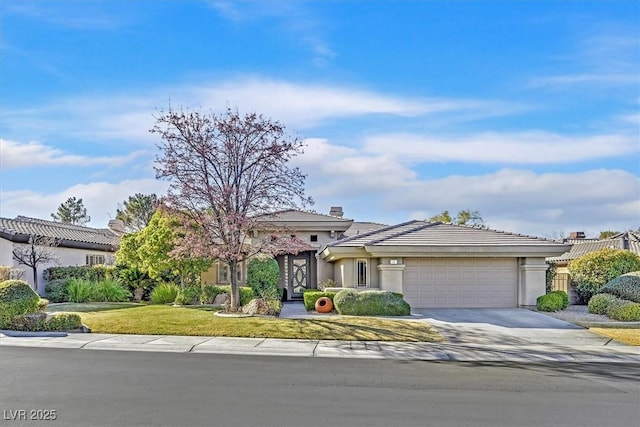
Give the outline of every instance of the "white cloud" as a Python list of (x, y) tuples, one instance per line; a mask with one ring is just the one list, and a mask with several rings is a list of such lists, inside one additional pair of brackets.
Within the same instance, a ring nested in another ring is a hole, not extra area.
[(21, 215), (44, 219), (51, 219), (50, 214), (56, 211), (59, 205), (70, 197), (75, 197), (83, 199), (83, 203), (92, 221), (87, 225), (98, 228), (105, 228), (110, 218), (115, 217), (117, 206), (130, 196), (136, 193), (164, 195), (168, 187), (166, 182), (153, 179), (138, 179), (136, 180), (127, 180), (115, 183), (101, 182), (95, 182), (84, 184), (78, 184), (54, 194), (45, 194), (29, 190), (3, 192), (0, 197), (0, 216), (11, 218)]
[(405, 97), (391, 95), (369, 90), (336, 85), (307, 84), (257, 77), (245, 77), (196, 85), (182, 85), (154, 88), (150, 90), (121, 94), (88, 94), (84, 96), (56, 100), (48, 104), (25, 109), (14, 109), (4, 106), (0, 122), (5, 134), (15, 140), (34, 140), (47, 141), (56, 139), (103, 140), (119, 142), (151, 143), (157, 140), (157, 136), (149, 134), (148, 130), (153, 126), (155, 113), (168, 107), (170, 101), (173, 108), (183, 106), (206, 111), (223, 111), (226, 106), (237, 107), (242, 111), (258, 112), (281, 122), (291, 129), (304, 129), (330, 120), (383, 115), (410, 118), (439, 114), (448, 114), (472, 120), (482, 117), (511, 114), (522, 110), (523, 106), (501, 102), (464, 99)]
[(640, 70), (638, 61), (640, 48), (640, 41), (635, 33), (627, 35), (621, 33), (616, 35), (602, 34), (598, 36), (591, 36), (583, 39), (574, 53), (561, 58), (559, 66), (564, 69), (572, 69), (576, 71), (555, 75), (541, 76), (531, 79), (531, 85), (535, 87), (547, 86), (557, 88), (571, 88), (575, 87), (584, 88), (620, 86), (624, 87), (632, 85), (637, 86), (640, 82)]
[(32, 167), (53, 166), (71, 166), (86, 167), (100, 165), (115, 167), (119, 167), (131, 162), (143, 154), (143, 151), (135, 151), (126, 156), (98, 157), (94, 157), (70, 154), (66, 153), (60, 149), (34, 142), (26, 143), (21, 143), (0, 138), (0, 163), (3, 170)]
[(611, 74), (581, 73), (576, 74), (558, 75), (553, 76), (533, 78), (530, 84), (535, 87), (544, 86), (558, 86), (595, 84), (598, 85), (622, 85), (637, 84), (639, 80), (638, 74), (623, 74), (619, 73)]
[(364, 143), (364, 150), (374, 154), (385, 153), (412, 163), (425, 162), (448, 162), (452, 161), (474, 163), (519, 164), (544, 164), (571, 163), (626, 155), (640, 151), (636, 135), (614, 134), (572, 136), (540, 131), (505, 133), (487, 132), (454, 137), (438, 137), (410, 134), (397, 134), (377, 135), (367, 138)]
[(595, 233), (605, 229), (622, 230), (640, 226), (640, 177), (626, 171), (613, 169), (599, 169), (568, 173), (541, 173), (517, 169), (503, 169), (480, 175), (455, 175), (431, 179), (419, 178), (410, 165), (393, 160), (382, 153), (374, 153), (331, 144), (325, 140), (312, 140), (304, 155), (295, 163), (308, 172), (307, 193), (315, 199), (318, 206), (343, 205), (347, 217), (390, 224), (412, 219), (424, 219), (446, 210), (455, 213), (464, 209), (479, 210), (491, 227), (503, 230), (545, 236), (555, 233), (579, 230)]

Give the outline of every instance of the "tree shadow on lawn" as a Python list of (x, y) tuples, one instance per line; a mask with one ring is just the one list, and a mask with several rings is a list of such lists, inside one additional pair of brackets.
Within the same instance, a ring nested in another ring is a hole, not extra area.
[(415, 342), (439, 342), (445, 339), (432, 327), (423, 323), (394, 321), (378, 321), (375, 319), (363, 319), (333, 318), (324, 320), (310, 319), (302, 319), (298, 320), (301, 328), (310, 325), (312, 325), (319, 330), (318, 334), (324, 337), (335, 335), (335, 340), (374, 341), (392, 341)]
[(148, 306), (145, 304), (126, 302), (91, 302), (89, 303), (61, 303), (49, 304), (46, 311), (48, 313), (71, 312), (96, 312), (112, 310), (135, 308)]

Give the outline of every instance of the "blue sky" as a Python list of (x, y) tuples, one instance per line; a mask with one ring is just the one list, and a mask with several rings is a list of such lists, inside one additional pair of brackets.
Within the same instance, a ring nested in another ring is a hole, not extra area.
[(118, 204), (135, 192), (163, 194), (167, 183), (155, 180), (153, 165), (158, 137), (149, 133), (154, 113), (171, 105), (220, 112), (228, 106), (266, 114), (307, 140), (306, 152), (294, 162), (308, 175), (306, 191), (316, 202), (312, 209), (326, 213), (331, 205), (342, 205), (348, 218), (392, 224), (410, 219), (425, 219), (443, 210), (478, 209), (491, 228), (555, 238), (579, 229), (593, 235), (602, 230), (638, 229), (640, 223), (640, 4), (636, 1), (184, 1), (5, 1), (0, 4), (0, 217), (23, 215), (46, 218), (69, 196), (82, 197), (95, 227), (102, 227), (115, 215)]

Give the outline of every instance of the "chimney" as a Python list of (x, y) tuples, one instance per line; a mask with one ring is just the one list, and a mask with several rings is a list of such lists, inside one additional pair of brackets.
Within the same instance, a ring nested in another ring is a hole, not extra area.
[(569, 237), (571, 239), (585, 239), (585, 233), (582, 231), (576, 231), (574, 232), (570, 232)]
[(331, 206), (329, 214), (330, 216), (341, 217), (343, 216), (343, 210), (341, 206)]
[(123, 221), (115, 219), (111, 219), (108, 223), (108, 228), (112, 231), (117, 234), (121, 234), (125, 233), (125, 225)]

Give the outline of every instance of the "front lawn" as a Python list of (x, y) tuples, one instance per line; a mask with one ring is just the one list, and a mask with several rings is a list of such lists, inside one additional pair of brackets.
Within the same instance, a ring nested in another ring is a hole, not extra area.
[(77, 312), (81, 317), (83, 322), (95, 333), (209, 336), (250, 337), (296, 339), (397, 341), (420, 342), (441, 342), (444, 338), (425, 322), (416, 321), (344, 316), (327, 319), (285, 319), (254, 317), (239, 318), (217, 317), (208, 309), (165, 306), (161, 305), (135, 305), (131, 307), (108, 309), (103, 305), (92, 310), (87, 309), (86, 304), (69, 304), (65, 311)]
[(640, 346), (640, 329), (634, 328), (590, 328), (590, 330), (597, 333), (614, 339), (621, 342), (632, 345), (636, 346)]

